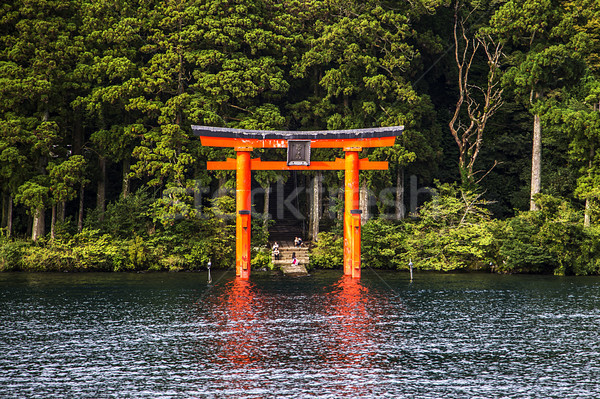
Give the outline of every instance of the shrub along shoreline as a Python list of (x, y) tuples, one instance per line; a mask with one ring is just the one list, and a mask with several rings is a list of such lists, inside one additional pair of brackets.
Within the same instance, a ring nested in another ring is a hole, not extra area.
[[(549, 196), (537, 195), (536, 200), (540, 210), (523, 212), (507, 220), (491, 219), (485, 207), (486, 202), (478, 202), (478, 195), (463, 192), (460, 196), (454, 187), (446, 185), (441, 187), (440, 194), (436, 199), (424, 205), (416, 220), (398, 223), (377, 219), (371, 220), (362, 227), (362, 259), (370, 268), (407, 270), (412, 260), (414, 269), (446, 272), (451, 271), (488, 271), (498, 273), (520, 273), (566, 275), (600, 275), (600, 227), (583, 227), (582, 215), (564, 200)], [(341, 267), (343, 259), (341, 236), (324, 232), (312, 253), (311, 262), (316, 268)]]
[[(421, 208), (417, 218), (395, 221), (374, 217), (362, 226), (362, 255), (364, 265), (374, 269), (406, 270), (412, 260), (415, 269), (446, 272), (483, 270), (498, 273), (528, 273), (566, 275), (600, 275), (600, 228), (583, 226), (580, 214), (564, 200), (548, 196), (537, 196), (539, 211), (524, 212), (505, 220), (492, 219), (483, 201), (475, 194), (463, 192), (450, 185), (441, 185), (437, 196)], [(46, 237), (37, 241), (0, 237), (0, 271), (55, 272), (106, 271), (171, 271), (204, 270), (210, 259), (213, 268), (229, 268), (234, 263), (235, 228), (233, 214), (233, 198), (222, 197), (214, 208), (207, 208), (202, 217), (182, 218), (158, 224), (147, 214), (136, 217), (131, 216), (139, 213), (140, 198), (121, 199), (108, 208), (101, 223), (95, 215), (90, 215), (82, 232), (77, 234), (69, 221), (58, 225), (54, 240)], [(318, 241), (311, 247), (311, 268), (322, 269), (342, 268), (343, 259), (341, 226), (338, 222), (329, 232), (320, 232)], [(262, 223), (254, 223), (252, 268), (258, 269), (272, 266), (265, 232)]]

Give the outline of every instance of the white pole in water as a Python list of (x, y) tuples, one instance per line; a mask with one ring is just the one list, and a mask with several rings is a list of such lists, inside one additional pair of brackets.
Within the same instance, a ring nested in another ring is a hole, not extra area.
[(413, 279), (413, 264), (411, 259), (409, 259), (409, 263), (410, 277), (410, 281), (414, 280)]
[(211, 261), (209, 260), (207, 265), (208, 273), (208, 284), (211, 284), (212, 282), (211, 274), (210, 270), (211, 266)]

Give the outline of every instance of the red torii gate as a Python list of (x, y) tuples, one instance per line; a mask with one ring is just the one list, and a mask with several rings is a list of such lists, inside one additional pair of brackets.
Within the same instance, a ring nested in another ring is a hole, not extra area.
[[(223, 161), (207, 161), (207, 170), (236, 170), (236, 275), (242, 279), (249, 279), (251, 251), (251, 170), (345, 170), (344, 244), (344, 274), (360, 279), (361, 259), (361, 211), (359, 207), (359, 170), (387, 170), (389, 164), (384, 161), (373, 162), (366, 159), (359, 159), (359, 153), (363, 148), (374, 147), (393, 146), (396, 138), (403, 130), (403, 126), (329, 131), (267, 131), (223, 128), (203, 126), (192, 126), (193, 133), (199, 137), (203, 146), (224, 147), (231, 147), (235, 149), (237, 156)], [(250, 153), (254, 148), (288, 148), (288, 161), (263, 161), (259, 158), (251, 160)], [(338, 158), (334, 161), (310, 161), (310, 147), (315, 148), (344, 148), (345, 158)]]

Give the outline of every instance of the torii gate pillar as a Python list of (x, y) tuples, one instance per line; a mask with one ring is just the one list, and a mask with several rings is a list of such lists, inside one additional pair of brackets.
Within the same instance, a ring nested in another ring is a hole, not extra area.
[(352, 276), (354, 278), (360, 278), (361, 258), (360, 236), (361, 230), (361, 225), (359, 205), (359, 158), (358, 154), (361, 148), (345, 148), (345, 196), (344, 219), (344, 275)]
[(236, 276), (240, 277), (243, 279), (249, 279), (250, 273), (251, 247), (251, 154), (252, 148), (237, 148), (236, 171)]

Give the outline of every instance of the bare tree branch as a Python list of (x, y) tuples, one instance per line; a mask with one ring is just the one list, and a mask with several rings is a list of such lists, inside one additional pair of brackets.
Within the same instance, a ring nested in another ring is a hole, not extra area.
[(496, 160), (495, 159), (494, 163), (490, 169), (479, 179), (474, 183), (478, 184), (493, 170), (496, 166), (500, 164), (501, 163)]
[[(459, 166), (464, 183), (473, 182), (474, 175), (473, 168), (483, 143), (483, 134), (488, 120), (503, 105), (499, 76), (500, 61), (503, 56), (501, 43), (495, 43), (489, 35), (469, 38), (465, 27), (465, 23), (475, 10), (471, 10), (469, 14), (462, 19), (459, 15), (461, 7), (458, 0), (455, 7), (453, 36), (454, 40), (455, 60), (458, 71), (458, 97), (453, 115), (448, 125), (459, 149)], [(469, 84), (469, 73), (476, 55), (481, 48), (487, 57), (488, 72), (484, 86)], [(468, 125), (464, 124), (460, 119), (461, 115), (468, 119)]]

